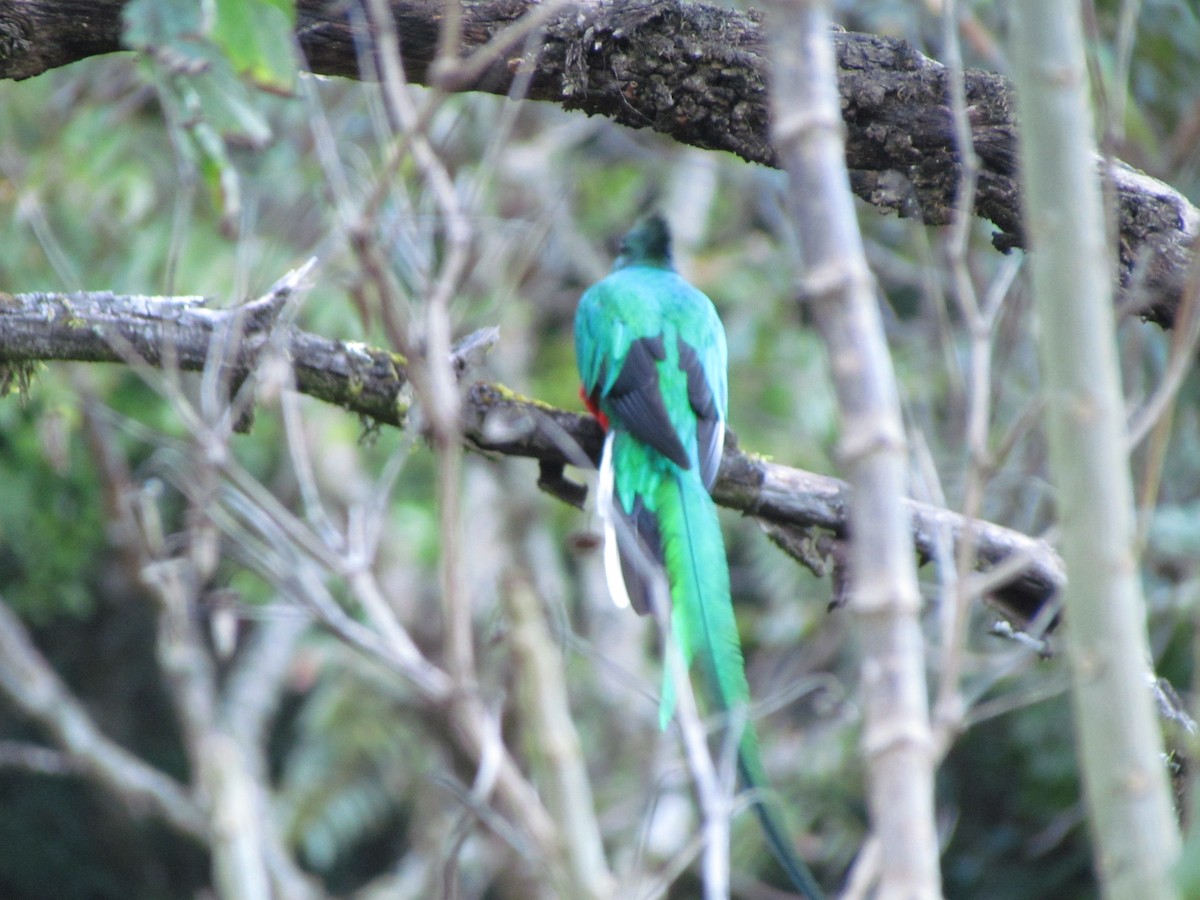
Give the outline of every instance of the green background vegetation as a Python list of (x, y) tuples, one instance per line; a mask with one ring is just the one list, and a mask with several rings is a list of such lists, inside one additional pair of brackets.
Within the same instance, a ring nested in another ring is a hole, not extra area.
[[(320, 268), (298, 314), (300, 326), (329, 337), (385, 342), (377, 322), (364, 322), (350, 297), (355, 271), (313, 138), (317, 110), (326, 117), (353, 192), (377, 170), (383, 157), (376, 89), (341, 80), (304, 80), (290, 97), (259, 91), (233, 75), (221, 51), (198, 44), (215, 69), (195, 79), (130, 55), (88, 60), (20, 84), (0, 84), (0, 290), (207, 294), (219, 306), (245, 301), (315, 253)], [(479, 375), (555, 405), (578, 408), (569, 326), (579, 292), (606, 271), (614, 240), (640, 212), (657, 204), (676, 216), (682, 269), (716, 301), (729, 333), (732, 425), (744, 447), (791, 465), (837, 475), (835, 407), (819, 342), (792, 301), (792, 259), (778, 173), (543, 106), (470, 95), (446, 99), (429, 129), (465, 197), (477, 236), (470, 274), (452, 309), (458, 335), (495, 323), (503, 336)], [(124, 367), (42, 366), (29, 389), (0, 400), (0, 593), (34, 629), (38, 644), (113, 739), (180, 778), (187, 763), (154, 658), (153, 608), (110, 533), (108, 502), (82, 407), (97, 402), (135, 482), (161, 477), (185, 433), (157, 392)], [(1086, 898), (1094, 893), (1061, 658), (1042, 660), (987, 634), (993, 614), (975, 612), (966, 687), (973, 723), (950, 752), (939, 778), (946, 896), (962, 898)], [(438, 793), (439, 750), (409, 711), (404, 688), (333, 639), (313, 630), (302, 643), (270, 741), (270, 774), (292, 846), (333, 891), (354, 890), (385, 870), (411, 841), (414, 810), (446, 799)], [(843, 614), (826, 611), (831, 589), (778, 552), (751, 521), (725, 516), (734, 590), (756, 697), (808, 688), (761, 726), (768, 769), (806, 834), (804, 848), (825, 883), (838, 883), (864, 835), (854, 644)], [(642, 668), (617, 678), (603, 663), (613, 614), (600, 607), (579, 537), (592, 519), (532, 490), (535, 464), (470, 457), (465, 478), (468, 517), (481, 548), (525, 509), (561, 576), (554, 612), (573, 634), (568, 671), (577, 724), (585, 738), (598, 805), (618, 820), (611, 832), (628, 841), (641, 825), (642, 762), (655, 752), (652, 640), (636, 623), (619, 626)], [(0, 769), (0, 897), (150, 898), (192, 896), (208, 881), (207, 860), (192, 844), (122, 808), (81, 780)], [(959, 506), (963, 466), (965, 336), (944, 296), (941, 234), (860, 208), (871, 260), (888, 302), (888, 331), (914, 441), (914, 496)], [(335, 515), (364, 498), (391, 453), (410, 454), (392, 496), (379, 570), (406, 609), (436, 609), (437, 535), (429, 451), (393, 430), (375, 433), (342, 411), (304, 401), (305, 428), (318, 447), (318, 480)], [(1195, 197), (1198, 191), (1200, 19), (1188, 3), (1143, 3), (1119, 156)], [(1193, 680), (1193, 627), (1200, 588), (1200, 387), (1192, 374), (1180, 394), (1157, 508), (1148, 514), (1145, 577), (1158, 670), (1186, 694)], [(992, 444), (998, 445), (1038, 395), (1030, 312), (1020, 276), (997, 331)], [(1026, 431), (989, 481), (985, 517), (1035, 535), (1053, 521), (1041, 434)], [(394, 264), (401, 279), (438, 251), (421, 220), (435, 209), (414, 170), (401, 166), (380, 225), (417, 238), (398, 242)], [(268, 410), (232, 445), (241, 462), (289, 506), (299, 502), (279, 418)], [(938, 57), (939, 20), (909, 3), (841, 3), (846, 27), (897, 34)], [(1129, 320), (1120, 332), (1130, 404), (1147, 394), (1163, 373), (1170, 335)], [(476, 611), (495, 639), (481, 648), (481, 667), (503, 672), (505, 620), (494, 593), (503, 558), (477, 586)], [(228, 557), (218, 584), (235, 590), (246, 634), (275, 589)], [(986, 222), (974, 227), (970, 268), (982, 287), (1010, 262), (990, 249)], [(748, 816), (736, 828), (735, 866), (773, 875)], [(1095, 56), (1109, 75), (1114, 4), (1100, 3)], [(0, 740), (41, 740), (37, 729), (0, 705)], [(997, 4), (972, 4), (978, 26), (1004, 44)], [(618, 741), (612, 721), (632, 707), (642, 727)], [(968, 64), (1002, 69), (1004, 59), (967, 44)], [(924, 568), (928, 597), (938, 592), (932, 567)]]

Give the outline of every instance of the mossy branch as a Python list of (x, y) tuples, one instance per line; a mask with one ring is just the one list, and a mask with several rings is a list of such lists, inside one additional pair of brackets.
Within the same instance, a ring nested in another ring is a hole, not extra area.
[[(268, 384), (272, 361), (286, 360), (296, 391), (356, 414), (372, 424), (406, 428), (410, 404), (406, 361), (395, 354), (359, 342), (334, 340), (306, 332), (283, 320), (281, 314), (305, 270), (287, 275), (263, 297), (235, 309), (211, 309), (201, 297), (152, 297), (94, 293), (0, 295), (0, 367), (27, 369), (42, 362), (67, 361), (125, 364), (152, 372), (167, 366), (194, 373), (216, 364), (230, 386)], [(453, 359), (464, 388), (463, 431), (470, 447), (483, 453), (532, 458), (542, 464), (541, 479), (560, 498), (582, 502), (583, 488), (563, 476), (564, 466), (590, 467), (599, 457), (603, 434), (594, 418), (524, 397), (499, 384), (469, 380), (475, 362), (497, 335), (489, 328), (457, 343)], [(983, 576), (1002, 566), (1005, 575), (994, 583), (989, 596), (1020, 625), (1031, 621), (1065, 583), (1061, 561), (1047, 543), (995, 524), (967, 520), (948, 510), (908, 501), (917, 551), (926, 559), (938, 558), (939, 542), (971, 534)], [(731, 435), (714, 490), (716, 502), (794, 534), (814, 530), (843, 538), (847, 533), (848, 486), (840, 480), (781, 465), (740, 449)], [(793, 549), (792, 555), (807, 564), (806, 554)]]

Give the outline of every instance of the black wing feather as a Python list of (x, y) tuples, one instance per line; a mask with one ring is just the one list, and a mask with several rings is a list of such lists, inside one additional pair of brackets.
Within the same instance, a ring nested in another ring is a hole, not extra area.
[(657, 363), (665, 358), (662, 335), (651, 338), (640, 338), (631, 343), (617, 378), (608, 393), (608, 402), (620, 423), (627, 431), (684, 469), (690, 468), (690, 461), (667, 412), (660, 393)]
[(680, 338), (678, 344), (680, 368), (686, 373), (689, 402), (697, 417), (697, 445), (702, 481), (709, 491), (716, 479), (723, 451), (724, 435), (723, 422), (698, 354), (693, 347)]

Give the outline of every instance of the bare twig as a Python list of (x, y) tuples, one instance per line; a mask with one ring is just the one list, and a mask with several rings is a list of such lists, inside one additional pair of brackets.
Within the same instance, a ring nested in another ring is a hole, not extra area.
[[(475, 671), (470, 604), (462, 585), (460, 499), (461, 457), (461, 402), (455, 376), (450, 364), (451, 330), (448, 305), (465, 272), (471, 231), (450, 173), (442, 163), (424, 131), (425, 121), (407, 88), (406, 76), (400, 55), (396, 21), (386, 0), (370, 0), (367, 5), (369, 23), (382, 37), (378, 55), (383, 93), (396, 139), (403, 142), (437, 203), (447, 248), (436, 275), (425, 288), (423, 320), (403, 323), (400, 316), (402, 305), (389, 280), (377, 277), (375, 286), (390, 341), (410, 358), (410, 375), (435, 445), (438, 469), (438, 510), (441, 535), (440, 573), (445, 648), (448, 671), (464, 690), (473, 690)], [(457, 56), (460, 21), (456, 15), (442, 25), (439, 58), (446, 60)], [(440, 101), (435, 95), (430, 106)], [(365, 222), (361, 231), (370, 231)]]
[(616, 885), (606, 863), (600, 830), (579, 738), (567, 703), (563, 662), (545, 622), (531, 585), (516, 577), (509, 582), (505, 595), (513, 624), (511, 640), (520, 686), (520, 708), (529, 719), (526, 727), (531, 755), (543, 761), (544, 780), (542, 786), (546, 801), (563, 830), (559, 844), (570, 874), (566, 895), (596, 898), (615, 897)]
[[(943, 8), (943, 50), (946, 60), (951, 107), (961, 172), (955, 216), (946, 246), (953, 294), (969, 335), (969, 367), (965, 434), (968, 457), (964, 481), (962, 512), (966, 523), (976, 521), (982, 507), (987, 477), (992, 465), (988, 448), (991, 403), (992, 344), (995, 324), (1006, 290), (991, 292), (995, 302), (980, 304), (968, 265), (971, 215), (979, 180), (980, 162), (971, 142), (971, 128), (963, 80), (961, 49), (959, 45), (959, 7), (956, 0), (945, 0)], [(942, 642), (937, 694), (933, 709), (937, 755), (941, 759), (962, 723), (965, 711), (960, 682), (966, 649), (969, 615), (977, 596), (970, 590), (979, 583), (968, 576), (976, 567), (975, 539), (969, 527), (956, 543), (954, 565), (939, 565), (939, 574), (948, 588), (941, 598)], [(1002, 272), (1000, 284), (1008, 286), (1016, 269), (1010, 266), (1007, 279)]]
[[(214, 880), (223, 896), (236, 900), (269, 900), (271, 892), (265, 853), (264, 831), (268, 826), (260, 784), (253, 778), (242, 748), (217, 720), (217, 694), (212, 662), (197, 627), (194, 612), (203, 573), (216, 563), (215, 533), (205, 507), (192, 507), (193, 526), (186, 556), (168, 556), (154, 497), (144, 490), (138, 497), (131, 517), (136, 521), (144, 553), (143, 580), (160, 601), (158, 651), (161, 666), (173, 693), (186, 748), (209, 814), (209, 844), (213, 860)], [(206, 480), (212, 482), (211, 462)]]
[(266, 756), (270, 725), (281, 700), (297, 645), (304, 634), (312, 629), (312, 618), (289, 604), (275, 602), (261, 612), (259, 625), (239, 653), (229, 674), (220, 700), (219, 719), (225, 731), (241, 752), (251, 783), (247, 788), (257, 792), (261, 808), (268, 819), (262, 830), (263, 856), (277, 896), (305, 900), (322, 896), (318, 882), (301, 868), (288, 847), (268, 808), (270, 801), (262, 787), (269, 784)]
[(83, 767), (63, 752), (31, 743), (8, 740), (0, 740), (0, 769), (16, 769), (37, 774), (57, 776), (79, 774), (83, 773)]
[(258, 765), (265, 765), (264, 753), (270, 722), (278, 707), (287, 682), (296, 648), (304, 634), (312, 629), (312, 618), (293, 606), (278, 601), (263, 608), (259, 617), (259, 624), (238, 656), (227, 678), (220, 702), (220, 716), (231, 734), (242, 747), (249, 761)]
[[(734, 752), (715, 755), (711, 752), (689, 673), (680, 648), (670, 632), (670, 624), (665, 617), (659, 617), (660, 645), (663, 649), (664, 665), (673, 684), (677, 703), (675, 719), (679, 729), (685, 757), (698, 797), (702, 821), (701, 865), (705, 900), (721, 900), (729, 895), (730, 869), (729, 848), (735, 777)], [(738, 722), (731, 724), (727, 749), (736, 749), (736, 736), (742, 731)], [(669, 609), (667, 597), (660, 597), (650, 608), (659, 610)], [(657, 590), (666, 591), (660, 578)]]
[(20, 621), (6, 604), (0, 599), (0, 689), (14, 706), (44, 727), (69, 760), (104, 788), (135, 810), (143, 810), (162, 819), (181, 832), (202, 841), (208, 837), (208, 825), (203, 814), (186, 789), (168, 776), (148, 765), (104, 736), (83, 708), (36, 649)]

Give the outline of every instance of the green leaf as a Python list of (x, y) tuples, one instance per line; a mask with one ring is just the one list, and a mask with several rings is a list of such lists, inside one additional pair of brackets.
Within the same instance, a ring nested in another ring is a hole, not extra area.
[(296, 73), (292, 31), (295, 11), (292, 0), (215, 0), (216, 16), (210, 36), (214, 43), (226, 54), (234, 68), (264, 89), (285, 93), (291, 93)]

